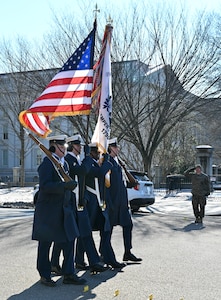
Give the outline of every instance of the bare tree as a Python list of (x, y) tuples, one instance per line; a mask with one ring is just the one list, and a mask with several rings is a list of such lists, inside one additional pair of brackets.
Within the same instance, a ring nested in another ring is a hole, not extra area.
[[(165, 9), (152, 14), (149, 18), (148, 24), (144, 23), (150, 40), (153, 47), (147, 56), (147, 63), (145, 72), (145, 66), (141, 63), (134, 64), (123, 70), (119, 68), (114, 75), (114, 97), (113, 120), (112, 125), (119, 137), (130, 143), (134, 144), (136, 149), (140, 152), (145, 169), (150, 175), (152, 162), (155, 154), (158, 147), (171, 131), (174, 127), (179, 125), (183, 120), (193, 112), (198, 110), (209, 103), (213, 103), (213, 99), (208, 97), (213, 95), (216, 83), (220, 78), (219, 74), (212, 73), (212, 69), (220, 59), (216, 45), (212, 43), (210, 37), (212, 30), (212, 19), (207, 15), (202, 14), (197, 17), (191, 25), (187, 22), (187, 17), (183, 11), (175, 18), (171, 11)], [(145, 48), (141, 47), (137, 60), (141, 57), (145, 60), (143, 53)], [(140, 32), (135, 31), (134, 36), (134, 42), (136, 42)], [(149, 63), (155, 61), (156, 68), (151, 68)], [(133, 43), (133, 48), (137, 50), (137, 43)], [(207, 80), (209, 75), (211, 80)]]
[[(214, 71), (214, 66), (218, 63), (220, 58), (216, 44), (211, 38), (214, 32), (214, 17), (203, 12), (189, 18), (188, 11), (184, 9), (174, 11), (169, 7), (150, 7), (142, 2), (137, 6), (133, 6), (118, 13), (114, 12), (114, 26), (112, 47), (113, 75), (113, 104), (112, 135), (127, 143), (134, 145), (134, 152), (140, 159), (139, 168), (143, 167), (150, 174), (153, 160), (157, 149), (168, 136), (173, 129), (183, 123), (191, 113), (196, 112), (201, 108), (213, 102), (214, 91), (217, 89), (216, 84), (220, 77), (218, 73)], [(69, 14), (68, 19), (61, 17), (56, 19), (56, 30), (60, 30), (56, 38), (52, 40), (54, 55), (59, 47), (60, 53), (57, 57), (62, 58), (62, 53), (70, 54), (69, 42), (80, 40), (79, 36), (88, 29), (88, 18), (83, 25), (72, 21)], [(78, 118), (70, 118), (76, 128), (85, 130), (85, 122)], [(101, 40), (102, 35), (101, 30), (98, 34), (98, 41)], [(99, 27), (104, 29), (105, 21), (103, 18), (103, 25)], [(95, 123), (91, 122), (91, 131)], [(62, 50), (68, 49), (68, 53)]]
[(53, 70), (49, 72), (34, 71), (30, 71), (37, 66), (36, 56), (32, 55), (32, 48), (27, 41), (20, 38), (13, 44), (8, 41), (3, 41), (0, 46), (1, 50), (0, 63), (1, 61), (1, 68), (6, 72), (0, 75), (0, 93), (1, 95), (0, 108), (4, 113), (7, 118), (7, 122), (10, 133), (12, 131), (17, 141), (17, 149), (12, 148), (10, 144), (10, 139), (5, 139), (4, 142), (7, 142), (9, 148), (14, 154), (19, 156), (17, 160), (20, 168), (20, 185), (24, 187), (25, 181), (25, 166), (25, 158), (27, 154), (32, 148), (30, 140), (26, 138), (23, 127), (18, 120), (19, 113), (29, 108), (38, 94), (50, 80), (54, 73)]

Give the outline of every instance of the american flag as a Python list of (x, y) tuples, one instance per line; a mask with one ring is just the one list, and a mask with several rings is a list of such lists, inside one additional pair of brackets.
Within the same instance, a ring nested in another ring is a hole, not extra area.
[(49, 127), (51, 120), (58, 116), (85, 115), (89, 114), (91, 109), (91, 94), (93, 82), (93, 71), (94, 49), (95, 42), (96, 22), (94, 22), (94, 28), (83, 42), (77, 49), (51, 81), (39, 97), (34, 102), (28, 110), (22, 111), (19, 115), (19, 120), (22, 125), (42, 137), (46, 137), (51, 131)]

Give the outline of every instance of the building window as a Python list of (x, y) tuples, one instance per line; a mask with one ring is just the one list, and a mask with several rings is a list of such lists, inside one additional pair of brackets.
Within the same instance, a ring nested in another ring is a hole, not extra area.
[(3, 125), (3, 140), (8, 140), (8, 126), (7, 125)]
[(37, 152), (36, 159), (36, 163), (38, 167), (41, 163), (42, 161), (42, 154), (41, 150), (38, 150)]
[(2, 165), (4, 166), (8, 166), (8, 150), (4, 149), (2, 151)]

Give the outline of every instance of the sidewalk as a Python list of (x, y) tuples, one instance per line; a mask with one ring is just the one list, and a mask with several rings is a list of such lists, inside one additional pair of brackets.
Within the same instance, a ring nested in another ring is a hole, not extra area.
[[(155, 190), (155, 203), (147, 208), (141, 208), (140, 210), (147, 212), (166, 214), (172, 214), (188, 216), (192, 216), (193, 214), (192, 209), (191, 194), (190, 190), (184, 190), (180, 192), (176, 193), (175, 191), (167, 195), (165, 190)], [(0, 207), (25, 208), (33, 208), (33, 188), (27, 187), (21, 188), (17, 187), (9, 189), (0, 189)], [(205, 211), (205, 215), (221, 215), (221, 191), (217, 190), (210, 195), (207, 199), (207, 203)]]
[[(162, 190), (163, 191), (155, 191), (155, 203), (147, 208), (147, 210), (153, 213), (172, 214), (188, 216), (193, 216), (192, 208), (192, 204), (191, 199), (192, 195), (190, 191), (183, 191), (176, 193), (176, 192), (166, 195), (166, 192)], [(221, 191), (214, 191), (207, 199), (207, 203), (205, 211), (205, 215), (221, 215)]]

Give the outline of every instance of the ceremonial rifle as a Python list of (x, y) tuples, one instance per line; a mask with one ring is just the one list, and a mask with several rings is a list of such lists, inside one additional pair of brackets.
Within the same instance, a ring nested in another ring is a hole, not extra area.
[(26, 133), (39, 147), (47, 156), (49, 158), (59, 171), (62, 177), (65, 182), (68, 182), (73, 180), (65, 171), (62, 164), (58, 161), (46, 147), (36, 138), (24, 128), (24, 129)]
[[(26, 133), (39, 147), (46, 155), (51, 161), (55, 166), (59, 172), (64, 181), (64, 182), (68, 182), (73, 180), (65, 171), (62, 164), (58, 161), (46, 147), (36, 138), (24, 128), (24, 129)], [(82, 201), (79, 201), (78, 205), (78, 209), (81, 210), (83, 209), (83, 204), (80, 202), (83, 202), (83, 199), (79, 199)]]
[(125, 165), (119, 158), (118, 156), (117, 158), (120, 165), (123, 169), (127, 177), (130, 187), (133, 187), (137, 185), (138, 184), (138, 180), (127, 170)]

